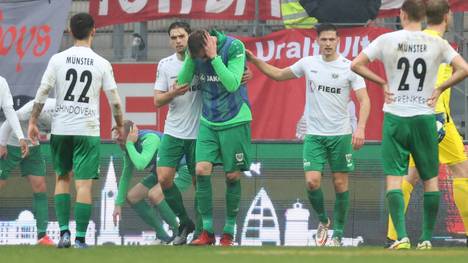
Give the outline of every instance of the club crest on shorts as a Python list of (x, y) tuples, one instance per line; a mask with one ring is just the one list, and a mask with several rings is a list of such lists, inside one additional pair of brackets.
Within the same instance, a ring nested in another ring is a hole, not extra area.
[(347, 167), (351, 167), (353, 165), (352, 154), (346, 154), (345, 156), (347, 164)]
[(244, 154), (242, 153), (237, 153), (236, 152), (235, 157), (238, 162), (242, 162), (244, 159)]

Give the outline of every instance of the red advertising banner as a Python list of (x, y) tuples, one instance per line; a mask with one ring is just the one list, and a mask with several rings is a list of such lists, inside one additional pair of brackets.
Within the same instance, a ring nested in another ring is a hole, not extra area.
[[(107, 0), (90, 0), (90, 7), (89, 12), (95, 17), (97, 27), (123, 23), (145, 21), (151, 20), (177, 17), (195, 19), (230, 19), (255, 20), (255, 0), (152, 0), (121, 0), (117, 1)], [(260, 20), (277, 20), (281, 19), (281, 0), (259, 0), (259, 16)], [(379, 17), (397, 16), (404, 0), (383, 0)], [(449, 0), (452, 10), (460, 12), (468, 11), (468, 1), (464, 0)]]
[[(248, 84), (249, 97), (253, 111), (252, 134), (253, 139), (295, 140), (296, 125), (304, 111), (305, 93), (305, 78), (281, 82), (270, 80), (251, 65), (250, 67), (254, 73), (254, 77)], [(135, 121), (138, 125), (159, 130), (163, 130), (166, 109), (158, 110), (153, 106), (153, 85), (155, 80), (156, 68), (155, 64), (114, 64), (114, 71), (122, 99), (125, 116)], [(315, 32), (310, 30), (283, 30), (258, 38), (241, 38), (244, 42), (246, 47), (267, 62), (279, 67), (288, 67), (304, 56), (315, 55), (319, 53)], [(354, 57), (376, 37), (389, 30), (381, 28), (351, 28), (340, 30), (341, 42), (339, 48), (340, 53), (350, 59)], [(381, 134), (383, 96), (380, 88), (374, 84), (367, 83), (372, 105), (366, 133), (368, 140), (380, 140)], [(111, 113), (104, 98), (101, 105), (102, 138), (110, 138), (110, 128), (112, 124)], [(384, 76), (383, 66), (379, 63), (374, 63), (370, 66), (381, 75)], [(356, 102), (356, 113), (358, 117), (359, 106)]]
[(115, 24), (134, 22), (176, 17), (196, 19), (232, 19), (253, 20), (255, 16), (255, 0), (161, 0), (122, 0), (118, 1), (106, 0), (90, 0), (90, 13), (95, 18), (96, 26), (100, 27)]

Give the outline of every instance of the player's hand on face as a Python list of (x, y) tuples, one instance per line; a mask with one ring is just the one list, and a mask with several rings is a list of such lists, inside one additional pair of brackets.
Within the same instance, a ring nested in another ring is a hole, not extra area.
[(357, 128), (355, 132), (353, 133), (352, 137), (352, 141), (353, 149), (356, 150), (360, 149), (363, 145), (365, 140), (365, 132), (363, 128)]
[(189, 89), (189, 85), (187, 84), (181, 85), (177, 85), (179, 84), (174, 83), (172, 87), (172, 90), (175, 92), (176, 96), (180, 96), (185, 94)]
[(113, 213), (113, 221), (115, 226), (116, 226), (121, 217), (121, 206), (119, 205), (115, 205), (115, 207)]
[(128, 135), (127, 138), (127, 142), (129, 142), (136, 143), (138, 139), (138, 129), (136, 125), (134, 124), (130, 130)]
[(28, 127), (28, 136), (32, 143), (32, 144), (36, 145), (39, 135), (39, 130), (37, 126), (38, 125), (32, 124), (30, 123)]
[(206, 31), (204, 36), (205, 38), (205, 44), (204, 49), (205, 47), (205, 53), (208, 58), (212, 59), (217, 56), (217, 46), (216, 39), (213, 37), (207, 32)]
[(428, 106), (433, 107), (435, 107), (436, 104), (438, 99), (441, 94), (441, 90), (437, 88), (435, 89), (434, 89), (431, 96), (427, 101)]
[(383, 85), (382, 86), (382, 87), (384, 91), (384, 96), (385, 102), (386, 104), (390, 104), (394, 102), (394, 94), (390, 92), (388, 85), (389, 84), (385, 84)]
[(7, 157), (8, 151), (6, 145), (0, 145), (0, 159), (6, 159)]
[(253, 78), (253, 74), (249, 67), (246, 67), (246, 68), (242, 77), (241, 84), (246, 84), (247, 82), (248, 81), (252, 79)]
[(21, 139), (19, 142), (21, 149), (22, 154), (22, 158), (24, 158), (29, 155), (29, 148), (27, 139)]

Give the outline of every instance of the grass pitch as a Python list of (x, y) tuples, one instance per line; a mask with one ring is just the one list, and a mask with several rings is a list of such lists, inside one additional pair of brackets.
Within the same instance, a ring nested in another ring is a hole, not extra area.
[(0, 246), (0, 263), (50, 263), (54, 262), (67, 263), (89, 263), (93, 262), (134, 263), (144, 262), (159, 263), (167, 262), (172, 263), (228, 263), (232, 262), (239, 263), (249, 262), (262, 263), (280, 263), (307, 262), (311, 263), (332, 262), (385, 263), (418, 262), (425, 263), (438, 262), (451, 263), (468, 262), (468, 248), (435, 248), (430, 251), (417, 251), (413, 249), (405, 251), (390, 251), (375, 247), (343, 248), (318, 248), (266, 247), (234, 247), (230, 248), (212, 247), (194, 247), (150, 246), (128, 247), (109, 246), (91, 247), (87, 250), (69, 249), (58, 249), (51, 247), (23, 246)]

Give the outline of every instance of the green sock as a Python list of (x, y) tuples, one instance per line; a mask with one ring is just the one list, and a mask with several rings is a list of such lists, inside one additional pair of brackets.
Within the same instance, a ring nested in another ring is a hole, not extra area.
[(196, 197), (195, 197), (194, 201), (195, 215), (196, 220), (194, 234), (195, 237), (198, 237), (201, 233), (203, 229), (203, 223), (201, 215), (199, 211), (199, 203)]
[(186, 225), (191, 223), (191, 219), (189, 218), (183, 203), (183, 201), (181, 193), (178, 188), (176, 184), (173, 184), (172, 187), (163, 190), (164, 195), (166, 201), (172, 210), (176, 215), (179, 219), (181, 225)]
[(434, 192), (424, 192), (424, 201), (423, 226), (422, 234), (419, 241), (429, 241), (432, 239), (432, 235), (436, 221), (437, 217), (438, 210), (440, 202), (440, 194), (439, 190)]
[(400, 189), (393, 190), (387, 191), (386, 196), (391, 217), (397, 233), (398, 241), (407, 236), (405, 221), (405, 211), (404, 213), (405, 208), (402, 190)]
[(199, 207), (199, 211), (202, 217), (203, 225), (203, 230), (204, 230), (210, 233), (214, 233), (213, 227), (212, 212), (212, 193), (211, 176), (203, 176), (197, 175), (196, 192), (196, 198), (198, 199)]
[(240, 180), (231, 181), (227, 179), (226, 184), (226, 220), (225, 225), (223, 229), (223, 233), (226, 233), (234, 236), (235, 230), (236, 221), (240, 203), (241, 195), (241, 185)]
[(49, 211), (47, 194), (44, 192), (40, 192), (38, 193), (34, 193), (33, 196), (33, 207), (34, 215), (36, 219), (36, 224), (38, 236), (44, 236), (46, 232), (48, 223), (48, 215)]
[(158, 210), (151, 208), (151, 206), (144, 200), (140, 200), (140, 201), (134, 204), (129, 204), (132, 208), (139, 216), (143, 221), (154, 229), (156, 233), (157, 238), (162, 239), (160, 240), (166, 241), (171, 240), (169, 236), (166, 232), (163, 227), (163, 223), (159, 215)]
[(346, 192), (340, 193), (336, 193), (336, 197), (333, 216), (334, 216), (333, 224), (334, 228), (333, 237), (335, 237), (342, 238), (347, 217), (349, 208), (349, 193), (347, 190)]
[(328, 217), (326, 212), (324, 208), (324, 200), (323, 193), (321, 188), (319, 188), (315, 190), (307, 190), (309, 200), (315, 212), (316, 212), (320, 222), (324, 223), (328, 223)]
[(169, 206), (167, 202), (163, 200), (158, 204), (157, 203), (156, 207), (159, 211), (159, 212), (163, 219), (170, 227), (172, 231), (174, 236), (178, 235), (179, 234), (178, 230), (179, 226), (176, 215), (175, 214)]
[(180, 192), (184, 192), (188, 190), (192, 185), (192, 175), (186, 165), (184, 165), (177, 169), (177, 173), (174, 179), (174, 183), (177, 187)]
[(69, 230), (70, 207), (70, 195), (69, 193), (63, 194), (58, 194), (54, 196), (55, 202), (55, 209), (56, 215), (59, 225), (61, 231), (68, 230)]
[(84, 203), (76, 202), (74, 212), (75, 212), (76, 230), (76, 237), (80, 238), (84, 238), (86, 235), (87, 229), (91, 216), (92, 209), (92, 205)]

